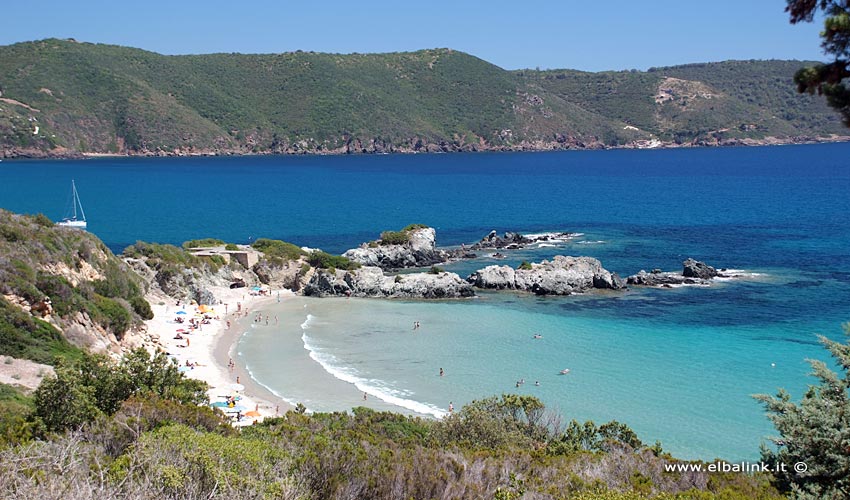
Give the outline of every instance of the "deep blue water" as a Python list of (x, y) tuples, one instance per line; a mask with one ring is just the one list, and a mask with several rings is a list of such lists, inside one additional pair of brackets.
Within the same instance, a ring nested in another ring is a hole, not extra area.
[[(345, 328), (332, 320), (336, 313), (314, 306), (318, 321), (310, 339), (343, 366), (353, 367), (385, 388), (439, 408), (500, 392), (504, 381), (488, 378), (484, 365), (517, 366), (516, 377), (538, 365), (553, 368), (563, 361), (552, 352), (581, 352), (581, 359), (570, 359), (577, 387), (541, 390), (541, 397), (571, 417), (629, 421), (648, 440), (660, 439), (684, 456), (752, 458), (770, 426), (749, 394), (787, 387), (798, 397), (808, 383), (806, 357), (828, 358), (814, 334), (841, 338), (840, 324), (850, 318), (850, 143), (805, 146), (634, 151), (384, 156), (107, 159), (76, 161), (3, 161), (0, 165), (0, 208), (61, 218), (73, 177), (93, 232), (115, 251), (137, 240), (176, 243), (201, 236), (242, 243), (266, 236), (338, 253), (377, 236), (380, 231), (419, 222), (436, 227), (440, 245), (474, 242), (492, 229), (529, 232), (559, 230), (585, 233), (564, 247), (515, 251), (503, 262), (512, 265), (561, 253), (598, 257), (606, 268), (626, 276), (645, 268), (680, 269), (683, 259), (691, 256), (722, 268), (744, 269), (761, 277), (704, 289), (636, 290), (625, 294), (546, 299), (498, 294), (477, 302), (430, 306), (422, 303), (366, 304), (348, 312)], [(469, 368), (468, 377), (448, 391), (392, 367), (445, 363), (451, 374)], [(405, 330), (410, 320), (427, 318), (441, 341), (416, 347), (385, 336), (394, 333), (394, 313)], [(546, 330), (558, 349), (541, 353), (516, 352), (530, 327)], [(463, 275), (490, 262), (486, 259), (447, 266)], [(677, 372), (693, 382), (682, 386), (670, 382)], [(375, 344), (393, 352), (375, 358)], [(441, 322), (445, 314), (465, 321)]]

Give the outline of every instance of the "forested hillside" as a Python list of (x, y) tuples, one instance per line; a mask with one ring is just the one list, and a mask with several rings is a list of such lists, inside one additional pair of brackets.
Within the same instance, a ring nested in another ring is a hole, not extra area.
[(361, 152), (549, 149), (719, 143), (775, 138), (788, 143), (845, 133), (838, 116), (816, 97), (796, 94), (792, 73), (805, 63), (794, 61), (735, 61), (635, 71), (588, 73), (569, 70), (507, 71), (468, 54), (445, 48), (405, 53), (341, 55), (301, 52), (257, 55), (227, 54), (167, 56), (132, 48), (50, 39), (0, 47), (0, 156), (34, 156), (91, 153), (135, 154)]

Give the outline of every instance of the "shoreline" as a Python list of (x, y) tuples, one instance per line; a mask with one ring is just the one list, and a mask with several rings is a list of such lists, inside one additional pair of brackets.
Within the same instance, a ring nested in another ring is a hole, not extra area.
[[(249, 296), (244, 288), (233, 290), (221, 287), (215, 287), (211, 290), (221, 303), (213, 305), (212, 320), (190, 333), (180, 332), (182, 338), (175, 338), (179, 330), (188, 330), (188, 322), (180, 323), (175, 322), (179, 310), (183, 318), (191, 318), (198, 306), (181, 303), (179, 307), (174, 299), (157, 295), (147, 297), (154, 312), (154, 318), (145, 322), (150, 341), (142, 344), (150, 351), (162, 351), (176, 361), (181, 371), (188, 377), (206, 382), (209, 386), (207, 393), (210, 403), (221, 401), (231, 395), (238, 394), (241, 398), (238, 404), (245, 408), (240, 413), (255, 411), (260, 415), (252, 416), (242, 415), (242, 419), (232, 422), (234, 426), (250, 425), (263, 419), (285, 414), (292, 406), (254, 381), (233, 354), (244, 331), (244, 322), (246, 318), (235, 311), (238, 302), (250, 312), (273, 298)], [(238, 383), (244, 388), (236, 392), (231, 386)], [(228, 369), (229, 359), (234, 359), (234, 369)], [(222, 409), (229, 414), (235, 410)], [(227, 321), (231, 322), (231, 328), (227, 329)]]
[(0, 150), (0, 159), (10, 160), (45, 159), (151, 158), (200, 157), (243, 157), (266, 156), (340, 156), (355, 155), (359, 156), (397, 154), (403, 155), (459, 153), (497, 153), (577, 151), (640, 150), (662, 150), (700, 148), (760, 147), (772, 146), (828, 144), (850, 142), (850, 136), (835, 135), (818, 137), (769, 137), (761, 139), (730, 139), (725, 142), (709, 143), (711, 142), (691, 143), (660, 142), (656, 144), (638, 142), (621, 145), (596, 144), (580, 147), (573, 145), (566, 147), (559, 143), (539, 143), (535, 141), (509, 146), (496, 146), (480, 148), (457, 147), (442, 149), (430, 149), (418, 150), (401, 147), (387, 151), (382, 150), (350, 151), (344, 149), (322, 150), (310, 150), (252, 151), (230, 150), (154, 151), (126, 152), (119, 153), (105, 152), (98, 152), (23, 150), (12, 149)]

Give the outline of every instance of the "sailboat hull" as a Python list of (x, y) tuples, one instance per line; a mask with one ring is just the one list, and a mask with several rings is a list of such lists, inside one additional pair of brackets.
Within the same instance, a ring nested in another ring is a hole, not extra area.
[(68, 227), (82, 229), (86, 229), (87, 225), (86, 221), (74, 220), (64, 220), (56, 223), (59, 226)]

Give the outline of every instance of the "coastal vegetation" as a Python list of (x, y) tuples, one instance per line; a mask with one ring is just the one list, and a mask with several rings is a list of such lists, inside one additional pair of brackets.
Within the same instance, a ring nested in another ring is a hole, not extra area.
[[(0, 355), (53, 365), (55, 369), (31, 395), (14, 386), (0, 384), (0, 488), (11, 497), (38, 498), (59, 490), (73, 493), (73, 498), (426, 498), (455, 497), (470, 498), (705, 499), (846, 498), (847, 492), (850, 367), (850, 344), (821, 339), (845, 373), (837, 374), (826, 362), (811, 362), (820, 384), (811, 387), (797, 404), (785, 390), (775, 396), (759, 395), (779, 434), (773, 446), (762, 450), (765, 463), (808, 463), (811, 472), (739, 473), (669, 472), (664, 465), (688, 465), (665, 452), (660, 443), (648, 444), (624, 423), (565, 422), (565, 417), (546, 408), (538, 398), (508, 393), (471, 402), (438, 421), (357, 407), (348, 412), (307, 414), (303, 408), (241, 430), (233, 429), (224, 414), (207, 406), (204, 383), (186, 378), (165, 354), (151, 355), (143, 349), (126, 351), (120, 361), (89, 352), (84, 337), (69, 335), (76, 329), (108, 332), (117, 336), (150, 315), (150, 306), (144, 299), (145, 281), (90, 233), (56, 227), (45, 217), (0, 213)], [(175, 246), (137, 243), (126, 250), (124, 258), (181, 275), (215, 273), (209, 262)], [(297, 272), (307, 274), (310, 267), (344, 269), (358, 266), (348, 259), (316, 251), (308, 254), (294, 245), (274, 240), (258, 240), (259, 247), (280, 259), (292, 254)], [(42, 308), (45, 297), (52, 299), (48, 314)]]
[(255, 249), (262, 252), (267, 256), (280, 258), (288, 261), (297, 260), (307, 255), (305, 251), (296, 245), (283, 241), (264, 238), (258, 238), (251, 246)]
[[(843, 369), (843, 374), (834, 372), (824, 361), (810, 360), (814, 375), (819, 381), (819, 385), (811, 385), (798, 404), (793, 402), (789, 393), (781, 389), (776, 396), (762, 395), (755, 396), (764, 404), (770, 419), (781, 436), (772, 439), (777, 448), (763, 448), (762, 460), (768, 463), (780, 463), (789, 464), (788, 469), (775, 471), (777, 485), (783, 492), (791, 492), (797, 499), (840, 499), (850, 497), (850, 477), (847, 473), (850, 467), (850, 342), (839, 343), (821, 335), (820, 340), (833, 357), (836, 365)], [(805, 470), (791, 468), (790, 464), (805, 464)], [(850, 337), (850, 323), (844, 325), (845, 336)]]
[[(150, 306), (143, 297), (145, 288), (141, 278), (133, 273), (94, 236), (82, 231), (58, 229), (43, 215), (31, 216), (14, 214), (0, 209), (0, 294), (0, 329), (5, 341), (0, 349), (34, 361), (52, 364), (54, 355), (75, 353), (57, 331), (74, 325), (90, 322), (119, 339), (134, 325), (151, 316)], [(85, 346), (92, 338), (76, 339), (78, 346)], [(21, 337), (15, 332), (27, 332)]]
[(326, 54), (307, 52), (256, 55), (226, 54), (167, 56), (132, 48), (54, 39), (0, 46), (0, 150), (5, 156), (98, 153), (135, 154), (246, 153), (357, 153), (553, 149), (648, 145), (653, 139), (669, 144), (719, 144), (766, 140), (771, 137), (789, 141), (846, 133), (836, 114), (814, 96), (795, 94), (792, 74), (806, 63), (794, 61), (733, 61), (633, 71), (591, 73), (569, 70), (507, 71), (473, 56), (447, 48), (384, 54)]
[(205, 238), (201, 239), (190, 240), (185, 242), (181, 245), (183, 249), (202, 248), (209, 247), (222, 246), (226, 244), (223, 240), (218, 239), (214, 238)]
[(845, 125), (850, 126), (850, 91), (844, 81), (850, 76), (850, 15), (850, 5), (846, 2), (827, 0), (816, 2), (809, 0), (789, 0), (786, 10), (790, 14), (792, 23), (811, 22), (817, 14), (825, 15), (824, 24), (825, 29), (821, 32), (822, 44), (825, 53), (834, 56), (834, 60), (826, 64), (816, 64), (799, 70), (793, 77), (800, 93), (824, 95), (829, 105), (842, 114)]
[(358, 269), (361, 265), (345, 257), (331, 254), (319, 250), (315, 250), (308, 255), (307, 262), (312, 266), (321, 269), (327, 269), (331, 270), (335, 269), (347, 271)]
[(474, 402), (440, 421), (354, 407), (351, 412), (307, 414), (300, 410), (236, 431), (227, 424), (222, 414), (194, 404), (192, 386), (181, 396), (159, 390), (158, 375), (175, 374), (167, 380), (178, 385), (188, 383), (168, 366), (134, 352), (130, 361), (111, 367), (90, 356), (73, 370), (59, 369), (60, 377), (48, 379), (36, 393), (34, 409), (19, 425), (26, 430), (0, 449), (0, 486), (10, 495), (36, 498), (59, 488), (73, 492), (75, 498), (247, 498), (520, 498), (527, 492), (537, 498), (694, 498), (707, 499), (780, 498), (762, 475), (716, 474), (710, 478), (693, 474), (679, 476), (664, 472), (664, 465), (676, 460), (643, 446), (626, 426), (614, 422), (598, 427), (589, 422), (569, 427), (595, 430), (585, 435), (595, 447), (551, 447), (546, 443), (576, 440), (573, 431), (557, 432), (557, 416), (548, 412), (539, 400), (529, 396), (505, 395)]

